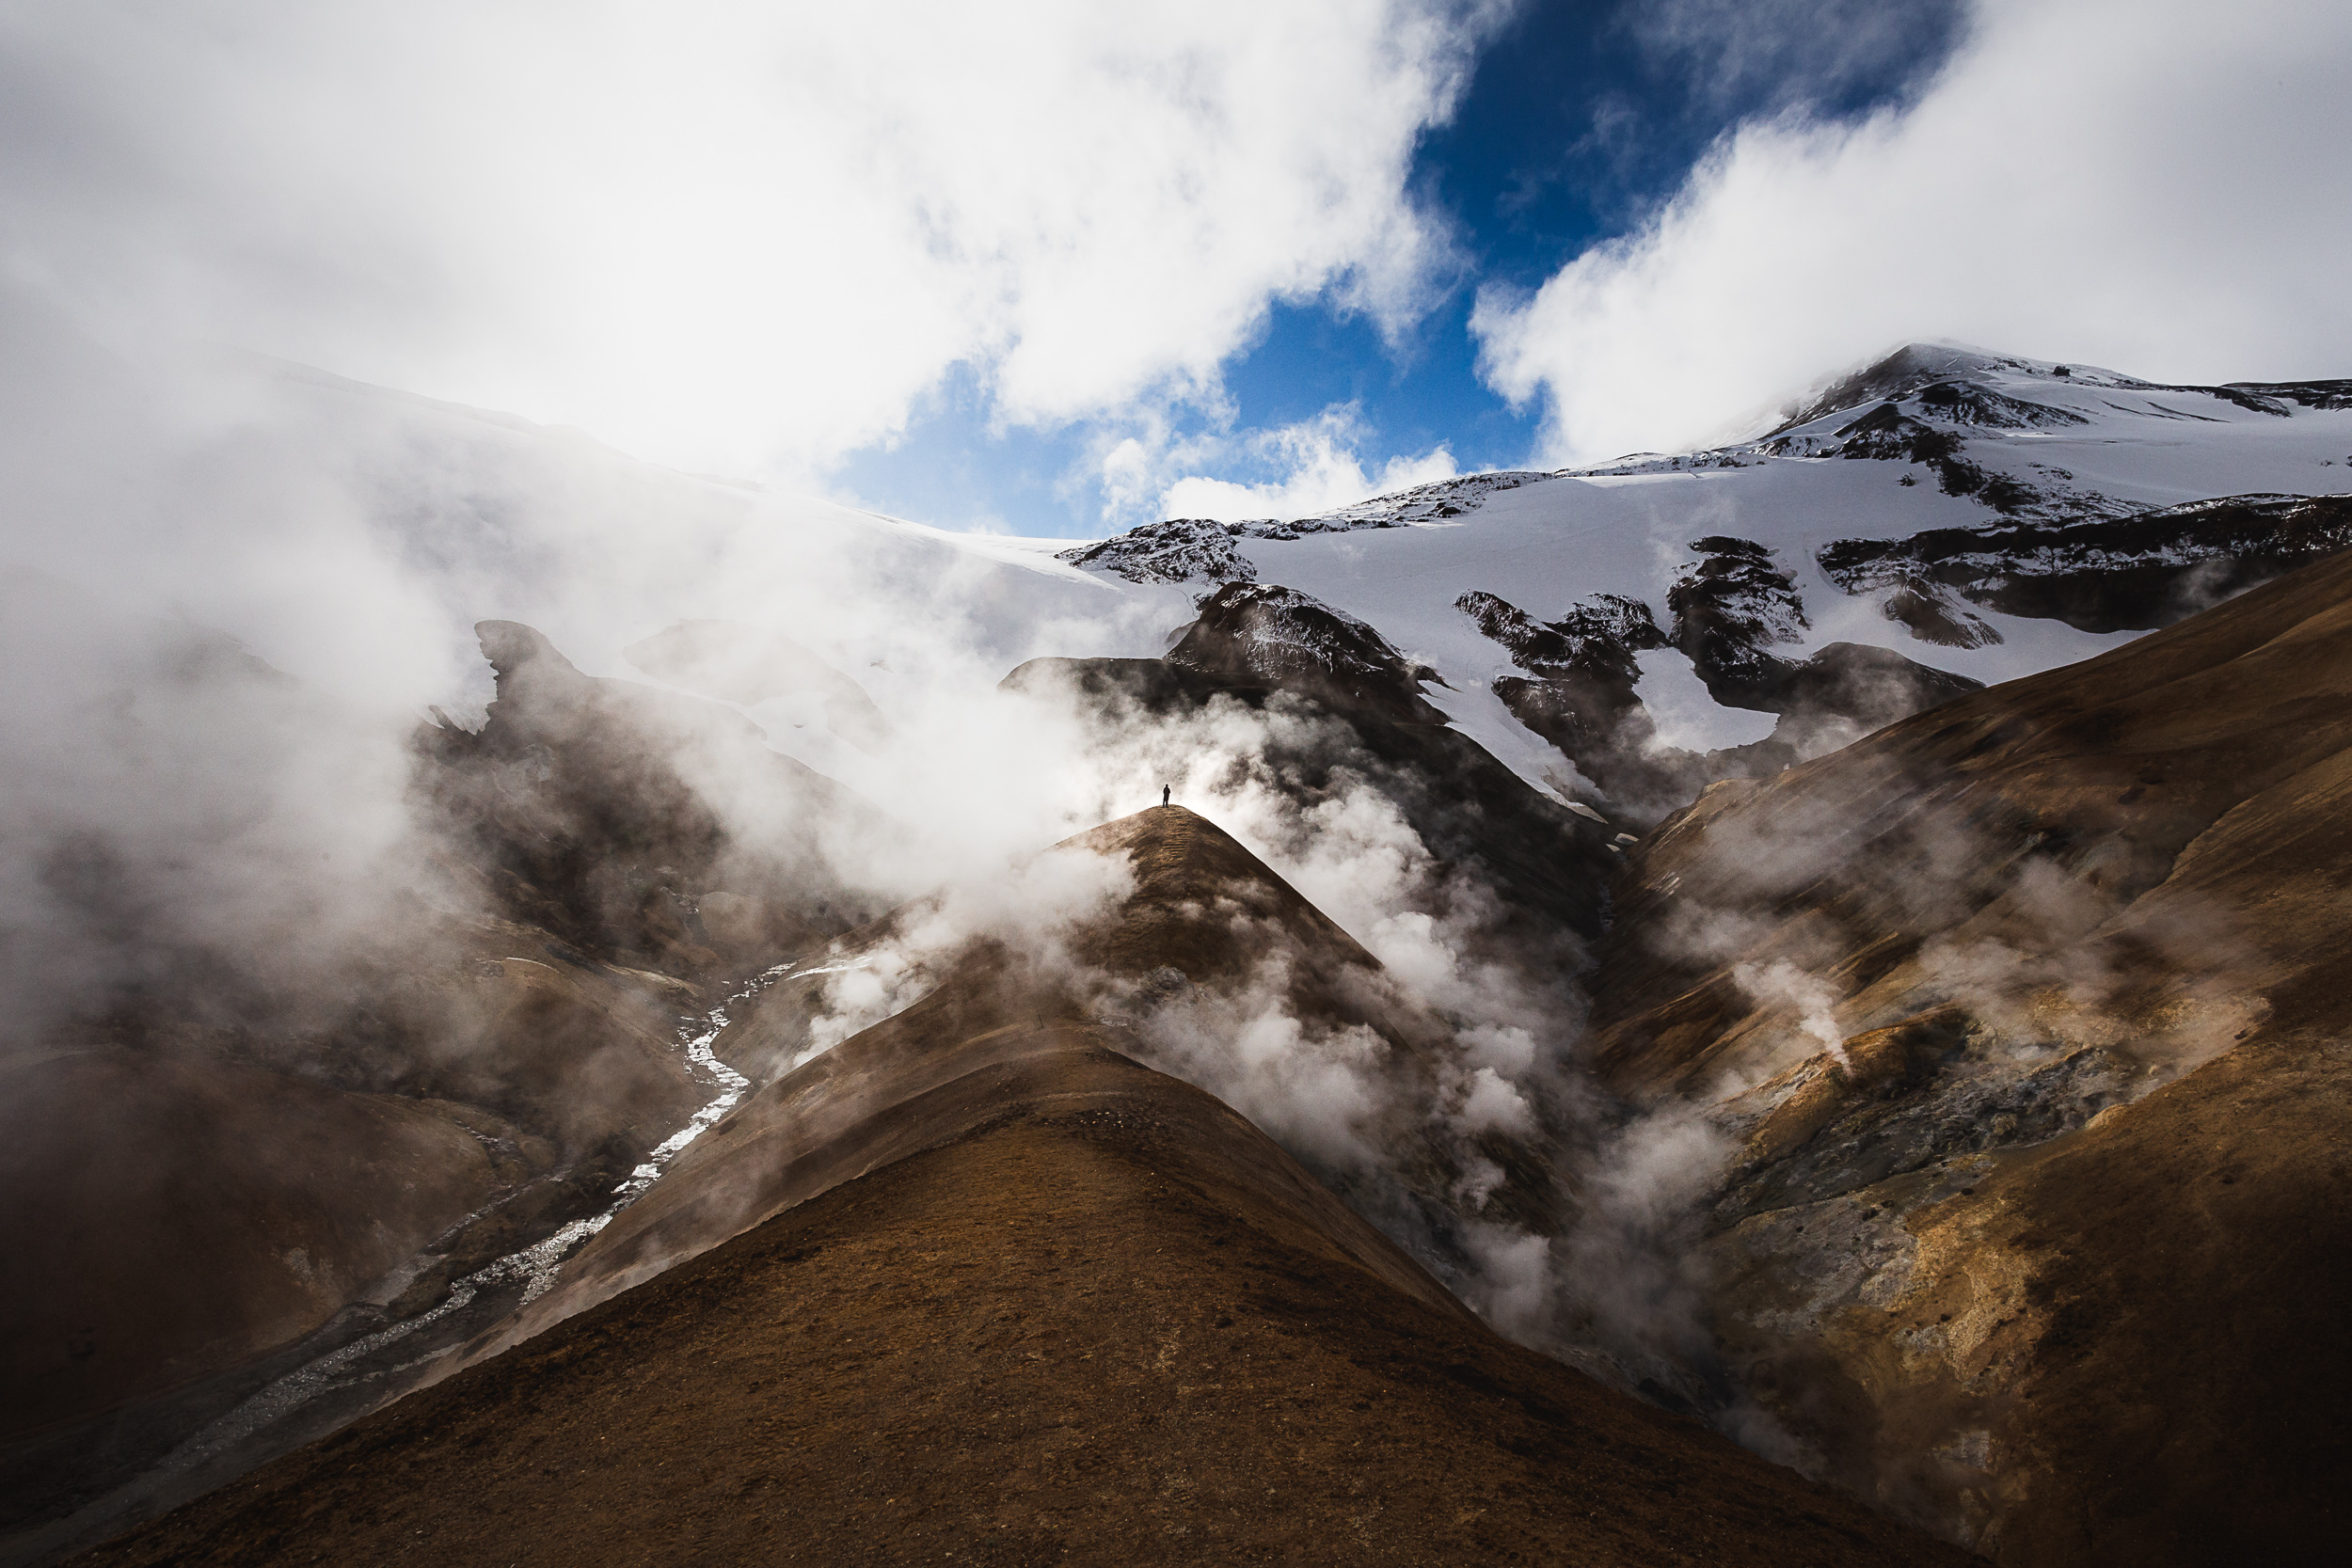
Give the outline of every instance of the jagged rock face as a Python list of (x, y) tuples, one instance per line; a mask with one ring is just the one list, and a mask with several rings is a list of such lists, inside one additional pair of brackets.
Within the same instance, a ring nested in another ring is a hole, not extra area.
[(1712, 535), (1690, 544), (1702, 559), (1685, 567), (1667, 594), (1673, 644), (1684, 652), (1714, 698), (1726, 705), (1769, 708), (1766, 699), (1786, 677), (1787, 664), (1768, 652), (1772, 645), (1798, 642), (1809, 624), (1791, 572), (1774, 562), (1771, 549), (1750, 541)]
[(1618, 889), (1620, 915), (1596, 968), (1596, 1064), (1628, 1096), (1702, 1108), (1730, 1152), (1708, 1204), (1709, 1301), (1727, 1361), (1843, 1483), (2006, 1562), (2292, 1560), (2324, 1551), (2344, 1465), (2325, 1394), (2351, 1370), (2334, 1320), (2347, 1296), (2352, 1186), (2339, 1151), (2352, 1124), (2352, 1063), (2341, 1044), (2352, 1002), (2333, 949), (2352, 865), (2352, 565), (2339, 557), (2091, 662), (1964, 697), (1768, 782), (1722, 784), (1637, 847)]
[(1997, 429), (2046, 429), (2082, 426), (2090, 422), (2082, 416), (2072, 411), (2003, 394), (1968, 381), (1946, 381), (1930, 384), (1915, 394), (1922, 407), (1953, 423)]
[(1230, 583), (1202, 603), (1199, 619), (1166, 657), (1168, 663), (1227, 679), (1284, 689), (1311, 696), (1342, 712), (1365, 712), (1393, 722), (1442, 722), (1441, 718), (1418, 692), (1419, 673), (1371, 626), (1296, 591), (1272, 584)]
[(1259, 707), (1279, 699), (1322, 723), (1269, 730), (1262, 764), (1303, 809), (1337, 800), (1360, 782), (1387, 799), (1433, 855), (1480, 879), (1505, 909), (1508, 927), (1534, 951), (1551, 953), (1564, 972), (1574, 960), (1562, 947), (1598, 935), (1606, 924), (1607, 830), (1595, 818), (1575, 813), (1534, 792), (1468, 736), (1443, 725), (1389, 721), (1378, 709), (1332, 709), (1299, 692), (1210, 674), (1164, 659), (1039, 659), (1009, 673), (1002, 688), (1077, 705), (1108, 725), (1196, 711), (1221, 701)]
[(1545, 625), (1492, 593), (1475, 592), (1462, 595), (1455, 603), (1486, 635), (1509, 650), (1518, 667), (1543, 677), (1578, 679), (1620, 693), (1628, 703), (1639, 675), (1632, 655), (1668, 645), (1646, 604), (1621, 595), (1600, 594), (1573, 606), (1560, 620)]
[(1172, 519), (1138, 528), (1083, 548), (1058, 552), (1057, 559), (1078, 565), (1110, 571), (1132, 581), (1146, 583), (1200, 582), (1216, 585), (1257, 580), (1257, 567), (1233, 548), (1232, 539), (1241, 527), (1206, 519)]
[[(1976, 681), (1922, 666), (1884, 649), (1835, 642), (1802, 663), (1756, 653), (1756, 632), (1718, 617), (1710, 628), (1718, 642), (1739, 651), (1750, 683), (1740, 694), (1783, 717), (1769, 738), (1747, 746), (1700, 753), (1662, 745), (1637, 690), (1634, 653), (1667, 645), (1643, 603), (1602, 594), (1548, 626), (1490, 593), (1465, 594), (1456, 605), (1534, 677), (1502, 676), (1491, 689), (1518, 721), (1563, 751), (1620, 815), (1645, 824), (1686, 802), (1708, 783), (1728, 778), (1763, 777), (1980, 686)], [(1783, 574), (1765, 578), (1769, 606), (1785, 617), (1788, 605), (1803, 606)], [(1753, 556), (1735, 554), (1715, 583), (1759, 565)], [(1708, 609), (1693, 605), (1691, 622), (1704, 627)], [(1715, 590), (1736, 603), (1739, 588)]]
[(1901, 539), (1835, 542), (1819, 553), (1822, 571), (1850, 594), (1895, 586), (1906, 596), (1901, 614), (1889, 600), (1889, 613), (1932, 637), (1936, 620), (1963, 626), (1974, 619), (1952, 604), (1952, 595), (2004, 612), (2058, 619), (2086, 630), (2148, 629), (2171, 624), (2248, 587), (2352, 545), (2352, 497), (2226, 497), (2118, 518), (2053, 525), (2024, 523), (1979, 531), (1939, 531)]

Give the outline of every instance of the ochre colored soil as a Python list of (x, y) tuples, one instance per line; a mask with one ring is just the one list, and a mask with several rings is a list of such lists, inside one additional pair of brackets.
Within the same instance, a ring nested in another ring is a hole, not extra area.
[[(1867, 1185), (1830, 1156), (1746, 1227), (1744, 1274), (1718, 1274), (1710, 1300), (1727, 1362), (1859, 1492), (1965, 1529), (1989, 1557), (2016, 1568), (2324, 1560), (2340, 1554), (2352, 1457), (2343, 1408), (2352, 1374), (2352, 981), (2343, 935), (2352, 923), (2352, 553), (2315, 564), (2100, 658), (1971, 695), (1762, 784), (1723, 784), (1637, 848), (1618, 887), (1622, 916), (1596, 972), (1596, 1055), (1604, 1075), (1636, 1098), (1698, 1093), (1730, 1070), (1759, 1081), (1764, 1053), (1792, 1034), (1788, 1006), (1752, 995), (1734, 967), (1788, 959), (1838, 990), (1848, 1062), (1819, 1083), (1839, 1104), (1790, 1098), (1749, 1145), (1758, 1163), (1796, 1156), (1836, 1117), (1857, 1150), (1931, 1124), (1933, 1053), (1952, 1050), (1972, 1008), (2008, 1046), (2100, 1051), (2161, 1086), (2054, 1135), (2003, 1141), (1997, 1118), (1980, 1114), (1951, 1158)], [(1949, 982), (1918, 961), (1931, 940), (2024, 955)], [(1881, 1063), (1873, 1044), (1924, 1030), (1941, 1042), (1905, 1062)], [(1708, 916), (1737, 943), (1677, 942)], [(1844, 1237), (1876, 1214), (1871, 1262)]]
[(1214, 1100), (1072, 1037), (1067, 1092), (1032, 1084), (985, 1127), (836, 1186), (723, 1245), (81, 1560), (91, 1563), (560, 1564), (799, 1562), (1959, 1563), (1963, 1556), (1491, 1334), (1437, 1292), (1387, 1283), (1413, 1266), (1374, 1239), (1339, 1240), (1264, 1163), (1287, 1159)]

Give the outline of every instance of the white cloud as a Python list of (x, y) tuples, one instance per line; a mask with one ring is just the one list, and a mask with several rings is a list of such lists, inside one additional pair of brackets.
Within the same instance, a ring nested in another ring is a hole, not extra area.
[(1979, 0), (1966, 43), (1914, 103), (1851, 125), (1786, 119), (1746, 125), (1720, 145), (1646, 229), (1580, 255), (1530, 297), (1485, 293), (1473, 317), (1489, 382), (1516, 401), (1542, 397), (1549, 406), (1540, 461), (1573, 461), (1710, 438), (1775, 405), (1810, 379), (1903, 341), (1947, 338), (2181, 380), (2341, 375), (2352, 367), (2352, 299), (2341, 286), (2342, 258), (2352, 245), (2352, 10), (2331, 0), (2262, 0), (2228, 7), (2141, 0)]
[(1679, 69), (1697, 100), (1719, 110), (1760, 103), (1777, 106), (1828, 102), (1898, 79), (1913, 63), (1934, 59), (1949, 40), (1965, 8), (1964, 0), (1653, 0), (1628, 12), (1626, 22), (1638, 43), (1655, 59)]
[(1415, 137), (1448, 111), (1499, 6), (1455, 0), (1185, 0), (1109, 7), (1062, 0), (1018, 5), (554, 4), (549, 0), (422, 0), (405, 6), (229, 0), (161, 8), (119, 0), (35, 0), (0, 12), (0, 266), (123, 337), (211, 336), (373, 381), (583, 427), (640, 453), (687, 465), (803, 475), (902, 427), (911, 403), (958, 363), (979, 371), (1002, 420), (1046, 424), (1214, 388), (1220, 361), (1247, 343), (1270, 301), (1326, 293), (1395, 329), (1415, 315), (1450, 253), (1445, 230), (1405, 189)]
[[(1204, 517), (1229, 520), (1309, 516), (1375, 496), (1456, 475), (1453, 453), (1442, 446), (1419, 455), (1391, 455), (1375, 470), (1367, 470), (1359, 449), (1371, 434), (1353, 404), (1336, 404), (1310, 420), (1278, 429), (1191, 442), (1157, 454), (1135, 437), (1122, 442), (1104, 459), (1104, 493), (1132, 514), (1134, 501), (1164, 474), (1180, 474), (1159, 490), (1156, 517)], [(1186, 467), (1269, 470), (1272, 477), (1255, 483), (1182, 472)]]

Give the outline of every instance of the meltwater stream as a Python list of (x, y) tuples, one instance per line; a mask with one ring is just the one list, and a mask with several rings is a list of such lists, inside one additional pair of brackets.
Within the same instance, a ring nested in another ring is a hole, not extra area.
[[(752, 1083), (716, 1056), (713, 1047), (729, 1023), (728, 1010), (793, 973), (789, 961), (763, 972), (708, 1013), (682, 1022), (677, 1038), (690, 1069), (715, 1093), (683, 1127), (651, 1151), (613, 1191), (606, 1208), (592, 1216), (574, 1220), (532, 1245), (515, 1251), (455, 1281), (448, 1296), (432, 1308), (346, 1343), (278, 1378), (190, 1436), (139, 1478), (136, 1487), (151, 1491), (230, 1450), (339, 1385), (339, 1373), (403, 1338), (468, 1308), (485, 1290), (520, 1280), (524, 1287), (517, 1307), (532, 1302), (553, 1286), (564, 1260), (657, 1182), (675, 1157), (738, 1103)], [(453, 1353), (465, 1341), (457, 1340), (397, 1366), (373, 1370), (366, 1377), (390, 1377)]]

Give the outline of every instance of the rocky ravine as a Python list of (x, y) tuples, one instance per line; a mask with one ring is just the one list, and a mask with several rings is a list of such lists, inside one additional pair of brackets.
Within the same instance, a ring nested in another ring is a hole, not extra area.
[[(445, 904), (405, 904), (322, 983), (291, 994), (230, 953), (170, 954), (170, 985), (135, 984), (0, 1061), (13, 1134), (0, 1152), (0, 1241), (12, 1278), (0, 1305), (8, 1399), (0, 1414), (0, 1552), (20, 1560), (235, 1473), (400, 1392), (432, 1358), (507, 1313), (535, 1282), (530, 1267), (462, 1282), (594, 1219), (720, 1092), (721, 1069), (689, 1049), (703, 1018), (780, 958), (821, 944), (880, 906), (827, 861), (817, 829), (857, 830), (875, 815), (840, 787), (767, 749), (747, 721), (712, 704), (580, 673), (530, 627), (485, 622), (480, 632), (500, 689), (482, 730), (430, 724), (416, 735), (412, 807)], [(256, 659), (212, 651), (206, 697), (289, 725), (326, 722), (313, 698)], [(747, 848), (724, 831), (701, 792), (707, 773), (764, 776), (774, 806), (797, 827)], [(55, 872), (62, 895), (98, 911), (125, 908), (126, 879), (96, 844)]]

